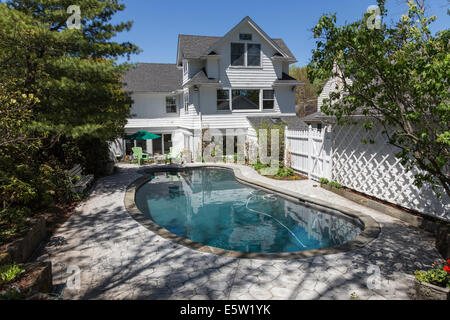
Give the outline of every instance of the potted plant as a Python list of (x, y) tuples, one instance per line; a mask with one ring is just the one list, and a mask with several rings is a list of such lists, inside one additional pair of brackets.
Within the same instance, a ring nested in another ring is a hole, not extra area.
[(450, 259), (446, 260), (446, 265), (440, 266), (435, 262), (432, 269), (425, 271), (419, 270), (415, 272), (416, 284), (415, 286), (416, 290), (417, 298), (421, 300), (450, 300)]

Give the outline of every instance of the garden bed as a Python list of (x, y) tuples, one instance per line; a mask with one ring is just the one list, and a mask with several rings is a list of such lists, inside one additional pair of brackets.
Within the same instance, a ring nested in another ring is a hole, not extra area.
[[(18, 263), (26, 262), (32, 255), (41, 242), (45, 240), (50, 235), (72, 215), (74, 209), (79, 202), (80, 201), (75, 201), (69, 204), (58, 206), (48, 209), (46, 213), (26, 220), (22, 226), (15, 228), (9, 227), (10, 232), (4, 232), (0, 240), (0, 264), (6, 264), (1, 262), (5, 259), (8, 259)], [(8, 229), (4, 224), (3, 227), (3, 231)], [(5, 256), (9, 253), (9, 257)]]
[(37, 262), (33, 263), (13, 265), (19, 270), (12, 280), (8, 281), (0, 279), (0, 299), (29, 299), (39, 293), (50, 293), (52, 290), (52, 279), (51, 262)]
[(272, 176), (274, 175), (264, 176), (275, 180), (289, 181), (306, 180), (308, 180), (308, 178), (304, 176), (296, 174), (292, 175), (294, 176), (281, 177), (283, 176)]
[(11, 242), (3, 245), (0, 249), (0, 253), (8, 253), (12, 261), (17, 263), (21, 263), (26, 262), (38, 246), (45, 238), (47, 234), (45, 217), (41, 217), (33, 218), (27, 221), (28, 228), (26, 232), (20, 233), (21, 237), (17, 238)]
[(346, 198), (375, 210), (379, 211), (403, 221), (415, 227), (419, 227), (434, 234), (437, 234), (438, 229), (444, 225), (444, 226), (449, 224), (445, 222), (419, 213), (379, 199), (361, 193), (354, 190), (343, 187), (338, 188), (325, 184), (321, 184), (321, 187), (329, 191), (333, 192)]

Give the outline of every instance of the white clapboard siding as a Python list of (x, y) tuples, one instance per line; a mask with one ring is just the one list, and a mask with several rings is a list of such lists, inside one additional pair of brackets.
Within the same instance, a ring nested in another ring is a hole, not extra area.
[[(271, 58), (274, 55), (275, 51), (266, 40), (265, 40), (252, 28), (248, 26), (244, 26), (240, 29), (235, 31), (217, 50), (221, 57), (219, 64), (220, 79), (224, 87), (245, 88), (271, 88), (275, 80), (277, 80), (277, 73), (276, 68)], [(231, 66), (231, 42), (250, 43), (257, 43), (261, 45), (261, 67), (255, 68), (235, 67)], [(252, 41), (242, 41), (238, 38), (240, 33), (251, 33), (253, 37)], [(280, 64), (277, 68), (282, 68)]]

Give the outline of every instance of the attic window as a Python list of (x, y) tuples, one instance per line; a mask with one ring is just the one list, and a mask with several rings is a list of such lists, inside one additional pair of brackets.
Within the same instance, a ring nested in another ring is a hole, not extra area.
[(252, 39), (252, 34), (244, 33), (242, 33), (239, 35), (240, 39), (240, 40), (245, 41), (251, 41)]

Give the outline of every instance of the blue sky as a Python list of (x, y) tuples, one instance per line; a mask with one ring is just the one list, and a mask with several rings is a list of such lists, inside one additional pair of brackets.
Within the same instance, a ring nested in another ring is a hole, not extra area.
[[(336, 12), (338, 23), (352, 22), (361, 17), (370, 5), (376, 4), (376, 0), (268, 0), (231, 0), (227, 1), (207, 0), (175, 1), (167, 0), (163, 1), (145, 0), (122, 0), (127, 7), (123, 12), (116, 15), (113, 21), (133, 20), (134, 25), (131, 31), (117, 36), (116, 41), (129, 41), (138, 45), (144, 51), (138, 55), (131, 57), (131, 62), (148, 62), (175, 63), (177, 48), (177, 38), (179, 33), (186, 34), (222, 36), (248, 15), (270, 36), (274, 38), (283, 38), (298, 60), (298, 65), (304, 65), (308, 63), (315, 45), (311, 30), (322, 14)], [(450, 27), (450, 18), (445, 12), (450, 6), (450, 0), (427, 0), (428, 13), (438, 17), (433, 27), (433, 32)], [(406, 10), (405, 0), (386, 0), (391, 18), (400, 17)]]

